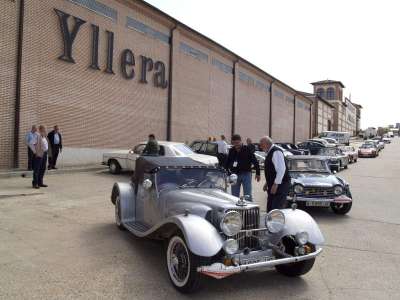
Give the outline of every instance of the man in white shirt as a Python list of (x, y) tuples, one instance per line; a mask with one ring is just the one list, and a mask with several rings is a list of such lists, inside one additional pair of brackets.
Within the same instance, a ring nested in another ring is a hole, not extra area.
[(286, 203), (287, 197), (289, 191), (290, 183), (290, 178), (288, 170), (283, 152), (280, 148), (275, 146), (271, 138), (267, 136), (260, 139), (260, 147), (263, 151), (267, 153), (264, 165), (265, 169), (265, 173), (266, 183), (264, 186), (264, 191), (267, 191), (268, 196), (267, 207), (267, 212), (268, 212), (274, 209), (282, 209), (286, 207)]
[(37, 128), (36, 125), (32, 125), (32, 127), (30, 131), (27, 134), (25, 138), (25, 142), (27, 147), (28, 153), (28, 171), (32, 171), (33, 152), (32, 151), (30, 147), (30, 145), (32, 141), (35, 137), (35, 133), (37, 132)]
[(35, 133), (35, 135), (32, 139), (29, 146), (32, 151), (34, 156), (33, 161), (33, 173), (32, 188), (38, 189), (41, 187), (48, 187), (43, 182), (44, 175), (46, 170), (47, 158), (49, 150), (49, 142), (46, 135), (46, 129), (43, 125), (39, 125), (39, 133)]
[(221, 166), (225, 166), (225, 164), (227, 157), (229, 149), (228, 150), (228, 145), (226, 141), (226, 139), (224, 135), (222, 135), (220, 136), (221, 140), (217, 141), (216, 141), (218, 148), (218, 153), (217, 157), (219, 161), (219, 165)]

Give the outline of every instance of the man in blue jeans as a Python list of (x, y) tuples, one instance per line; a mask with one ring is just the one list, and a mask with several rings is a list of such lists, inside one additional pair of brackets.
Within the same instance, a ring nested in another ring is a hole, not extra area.
[(232, 195), (239, 197), (240, 195), (240, 189), (243, 185), (243, 195), (250, 196), (248, 200), (252, 201), (252, 167), (254, 166), (256, 173), (255, 177), (258, 183), (260, 180), (260, 168), (257, 160), (253, 152), (245, 145), (243, 145), (240, 135), (236, 134), (232, 136), (232, 143), (233, 147), (229, 150), (228, 157), (226, 161), (225, 167), (229, 172), (237, 175), (238, 179), (237, 183), (231, 187)]

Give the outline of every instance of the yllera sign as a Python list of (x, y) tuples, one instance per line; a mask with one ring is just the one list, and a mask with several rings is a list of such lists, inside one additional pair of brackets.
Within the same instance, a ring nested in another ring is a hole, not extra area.
[[(58, 58), (61, 60), (71, 63), (75, 63), (72, 52), (75, 39), (80, 28), (86, 21), (66, 13), (57, 9), (54, 9), (59, 18), (60, 26), (64, 45), (62, 54)], [(147, 76), (149, 72), (153, 72), (153, 82), (154, 86), (164, 89), (168, 86), (168, 82), (166, 76), (165, 64), (159, 60), (154, 62), (152, 58), (140, 55), (141, 67), (140, 79), (138, 80), (142, 83), (148, 83)], [(121, 52), (120, 59), (120, 64), (122, 76), (128, 80), (135, 78), (135, 70), (134, 68), (136, 64), (134, 53), (129, 49), (125, 49)], [(92, 33), (91, 62), (89, 67), (95, 70), (100, 70), (99, 63), (99, 57), (98, 53), (99, 45), (99, 28), (96, 24), (91, 24)], [(113, 70), (114, 35), (114, 33), (106, 30), (107, 40), (107, 59), (104, 71), (109, 74), (115, 74)], [(68, 21), (71, 16), (73, 19), (71, 30), (68, 25)]]

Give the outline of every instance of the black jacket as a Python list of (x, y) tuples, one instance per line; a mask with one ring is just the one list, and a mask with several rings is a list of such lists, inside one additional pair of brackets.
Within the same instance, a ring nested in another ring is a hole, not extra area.
[[(270, 150), (266, 157), (264, 164), (265, 176), (268, 188), (270, 189), (272, 186), (274, 184), (277, 172), (276, 173), (275, 167), (272, 161), (272, 157), (275, 151), (279, 151), (283, 153), (280, 149), (274, 146), (270, 149)], [(285, 163), (285, 167), (286, 167), (284, 175), (282, 179), (282, 184), (285, 184), (290, 182), (290, 176), (288, 170), (287, 162), (285, 158), (284, 157)]]
[[(233, 147), (229, 150), (228, 157), (225, 164), (225, 168), (232, 173), (238, 174), (244, 172), (252, 172), (252, 166), (254, 166), (256, 170), (256, 175), (260, 175), (260, 169), (258, 161), (255, 156), (253, 152), (246, 145), (242, 145), (240, 151), (236, 151), (235, 147)], [(234, 167), (235, 160), (238, 166)]]
[[(51, 146), (53, 147), (54, 145), (54, 138), (55, 132), (53, 129), (52, 131), (48, 133), (48, 138)], [(59, 147), (62, 148), (62, 136), (59, 131), (58, 133), (60, 141), (59, 143)]]

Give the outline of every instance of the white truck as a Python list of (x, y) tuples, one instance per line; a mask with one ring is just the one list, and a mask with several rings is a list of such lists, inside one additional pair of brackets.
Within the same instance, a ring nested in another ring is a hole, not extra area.
[(349, 132), (328, 131), (327, 131), (324, 131), (319, 134), (319, 138), (331, 138), (336, 140), (339, 144), (343, 144), (348, 146), (350, 143), (350, 138), (351, 136)]

